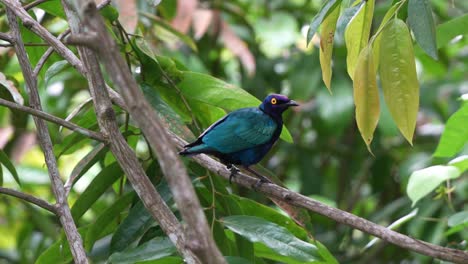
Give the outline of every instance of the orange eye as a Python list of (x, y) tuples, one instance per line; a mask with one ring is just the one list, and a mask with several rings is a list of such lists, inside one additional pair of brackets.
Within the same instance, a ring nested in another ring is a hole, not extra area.
[(272, 98), (270, 102), (272, 102), (270, 103), (274, 105), (277, 104), (277, 99), (276, 98)]

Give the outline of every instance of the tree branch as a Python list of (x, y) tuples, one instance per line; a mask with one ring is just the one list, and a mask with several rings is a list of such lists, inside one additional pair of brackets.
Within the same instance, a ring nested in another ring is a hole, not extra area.
[(11, 189), (3, 187), (0, 187), (0, 193), (1, 193), (18, 198), (25, 201), (36, 205), (44, 209), (49, 211), (54, 214), (58, 215), (56, 207), (46, 201), (36, 197), (29, 194), (24, 193)]
[(96, 132), (79, 126), (75, 124), (47, 113), (39, 110), (8, 101), (0, 98), (0, 105), (6, 106), (6, 107), (28, 113), (43, 119), (57, 124), (67, 128), (71, 130), (84, 135), (95, 140), (102, 142), (107, 142), (107, 140), (103, 137), (101, 133)]
[[(266, 195), (266, 196), (280, 200), (292, 205), (300, 207), (327, 217), (337, 222), (350, 226), (363, 232), (380, 238), (383, 240), (400, 247), (432, 257), (457, 263), (468, 263), (468, 253), (463, 251), (444, 247), (436, 245), (407, 236), (374, 223), (365, 219), (339, 209), (331, 207), (315, 200), (272, 183), (265, 183), (254, 189), (257, 191)], [(201, 154), (193, 157), (194, 160), (202, 166), (226, 179), (229, 179), (231, 172), (226, 166), (206, 155)], [(257, 184), (259, 179), (239, 172), (232, 181), (244, 187), (251, 189)], [(188, 143), (175, 135), (171, 134), (173, 141), (181, 148)]]
[(158, 161), (171, 190), (179, 210), (187, 226), (185, 230), (189, 247), (194, 251), (202, 263), (227, 263), (215, 244), (205, 216), (184, 165), (180, 159), (171, 143), (168, 135), (154, 111), (145, 98), (133, 77), (128, 70), (117, 45), (108, 33), (101, 16), (97, 11), (93, 1), (84, 0), (76, 2), (84, 24), (88, 32), (93, 32), (99, 39), (99, 46), (97, 51), (110, 77), (119, 89), (132, 117), (146, 136), (152, 148), (158, 156)]
[[(34, 116), (33, 118), (37, 128), (39, 142), (44, 153), (46, 163), (52, 185), (52, 189), (56, 198), (57, 204), (57, 212), (66, 236), (69, 243), (70, 249), (76, 263), (81, 264), (89, 263), (88, 262), (80, 234), (79, 234), (71, 214), (69, 206), (67, 202), (63, 185), (60, 178), (56, 160), (54, 155), (52, 142), (45, 121)], [(15, 48), (19, 63), (23, 73), (32, 108), (40, 111), (42, 109), (39, 94), (37, 88), (37, 80), (33, 77), (33, 73), (21, 36), (16, 16), (11, 8), (7, 5), (7, 15), (9, 24), (14, 40)], [(20, 6), (18, 1), (14, 4)]]
[[(172, 241), (187, 263), (201, 263), (187, 245), (188, 241), (184, 235), (181, 225), (176, 217), (158, 193), (145, 173), (133, 150), (129, 146), (120, 132), (117, 124), (109, 95), (102, 75), (100, 69), (99, 61), (93, 51), (88, 48), (82, 47), (77, 47), (84, 65), (88, 72), (87, 78), (98, 118), (98, 123), (103, 134), (108, 138), (112, 139), (109, 145), (112, 152), (145, 206), (152, 215), (159, 223), (163, 230)], [(72, 32), (77, 35), (83, 31), (83, 25), (79, 23), (78, 15), (71, 9), (66, 1), (62, 1)], [(87, 16), (84, 20), (89, 20)]]

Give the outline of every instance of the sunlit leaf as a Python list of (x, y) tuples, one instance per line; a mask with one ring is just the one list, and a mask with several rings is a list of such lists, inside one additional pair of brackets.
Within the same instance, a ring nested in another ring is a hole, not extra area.
[(401, 20), (397, 19), (392, 19), (382, 32), (380, 47), (380, 66), (379, 70), (385, 101), (396, 124), (400, 131), (411, 145), (413, 137), (419, 105), (419, 84), (417, 78), (415, 62), (412, 39), (406, 24)]
[[(124, 250), (130, 245), (143, 235), (146, 230), (154, 224), (154, 220), (151, 215), (146, 209), (144, 205), (141, 201), (138, 201), (129, 211), (128, 215), (120, 224), (116, 231), (115, 231), (111, 241), (110, 248), (110, 252), (116, 252)], [(157, 186), (157, 191), (161, 196), (166, 203), (170, 203), (172, 199), (172, 195), (167, 184), (164, 183)]]
[(464, 145), (468, 142), (468, 104), (466, 104), (463, 106), (449, 118), (446, 124), (440, 140), (436, 150), (433, 156), (440, 157), (449, 157), (453, 156), (462, 149)]
[(378, 35), (374, 36), (375, 38), (372, 44), (373, 44), (373, 54), (374, 59), (375, 69), (377, 71), (379, 67), (380, 55), (380, 50), (381, 32), (384, 26), (388, 25), (388, 21), (394, 16), (398, 8), (401, 4), (400, 2), (397, 2), (389, 8), (381, 22), (381, 23), (376, 31)]
[(3, 150), (0, 150), (0, 162), (6, 167), (13, 177), (18, 184), (19, 185), (21, 185), (21, 181), (20, 180), (17, 172), (15, 167), (12, 163), (9, 158)]
[(339, 17), (336, 28), (335, 38), (339, 44), (344, 43), (344, 33), (346, 28), (351, 20), (361, 8), (365, 3), (365, 1), (360, 1), (359, 3), (353, 6), (346, 8)]
[(309, 261), (320, 260), (321, 258), (317, 251), (317, 247), (309, 243), (303, 241), (294, 236), (288, 230), (283, 227), (260, 218), (251, 216), (241, 215), (223, 217), (222, 223), (232, 231), (245, 237), (252, 242), (259, 242), (265, 245), (271, 249), (284, 256), (292, 257), (301, 261)]
[[(0, 86), (4, 87), (8, 92), (11, 96), (14, 101), (15, 102), (22, 105), (24, 104), (24, 100), (21, 94), (15, 85), (12, 81), (7, 79), (5, 75), (1, 72), (0, 73)], [(5, 99), (7, 98), (2, 98)]]
[(350, 21), (345, 31), (345, 40), (347, 52), (347, 56), (346, 60), (347, 64), (347, 70), (349, 75), (353, 80), (356, 65), (359, 55), (362, 49), (368, 45), (369, 38), (373, 15), (374, 9), (374, 0), (369, 0), (365, 2), (365, 3)]
[(448, 164), (449, 165), (457, 167), (461, 172), (468, 170), (468, 155), (462, 155), (450, 161)]
[(59, 73), (64, 70), (71, 66), (70, 65), (66, 60), (62, 60), (54, 63), (48, 68), (45, 74), (44, 81), (46, 84), (47, 85), (51, 78), (52, 78)]
[(71, 209), (71, 213), (75, 221), (77, 221), (96, 201), (115, 181), (121, 177), (123, 173), (118, 163), (113, 163), (102, 170), (93, 180), (86, 189), (79, 197), (73, 205)]
[(84, 238), (84, 245), (86, 250), (90, 251), (97, 240), (103, 232), (107, 226), (119, 219), (120, 214), (128, 207), (136, 196), (135, 192), (128, 192), (118, 199), (116, 200), (114, 204), (110, 206), (98, 216), (94, 223), (90, 225), (88, 229)]
[(435, 59), (439, 58), (438, 57), (436, 43), (436, 33), (435, 26), (430, 5), (429, 0), (409, 0), (408, 9), (408, 18), (409, 24), (414, 34), (416, 40), (423, 50), (430, 56)]
[(452, 215), (448, 218), (448, 226), (452, 227), (458, 225), (463, 224), (467, 224), (468, 222), (468, 211), (463, 211)]
[(354, 90), (354, 100), (356, 108), (355, 112), (357, 125), (361, 135), (370, 152), (370, 145), (372, 141), (374, 132), (376, 128), (379, 119), (380, 113), (379, 93), (378, 92), (375, 68), (372, 49), (370, 46), (366, 46), (361, 52), (358, 59), (354, 76), (353, 86)]
[(320, 43), (320, 63), (322, 71), (322, 78), (325, 84), (331, 93), (332, 62), (333, 43), (336, 25), (338, 17), (340, 13), (340, 5), (338, 5), (331, 10), (329, 15), (325, 18), (322, 24)]
[(321, 7), (320, 11), (316, 14), (311, 23), (307, 34), (307, 43), (309, 43), (312, 39), (320, 25), (327, 15), (337, 6), (341, 4), (341, 0), (329, 0)]
[[(409, 221), (414, 218), (417, 214), (418, 212), (418, 208), (417, 208), (413, 210), (408, 214), (400, 218), (388, 226), (387, 228), (391, 230), (395, 230), (396, 229), (405, 223)], [(381, 239), (378, 238), (374, 238), (363, 248), (366, 249), (367, 249), (371, 247)]]
[(421, 199), (437, 188), (440, 184), (447, 180), (452, 179), (459, 177), (461, 173), (459, 169), (453, 166), (436, 165), (420, 170), (413, 172), (409, 179), (407, 189), (407, 193), (412, 202), (413, 206)]
[(142, 13), (145, 17), (149, 18), (154, 24), (170, 32), (174, 35), (176, 36), (183, 42), (192, 49), (192, 50), (197, 51), (197, 47), (194, 41), (187, 35), (182, 32), (178, 31), (178, 30), (168, 23), (167, 23), (161, 19), (151, 14), (147, 13)]
[(132, 264), (140, 261), (144, 261), (153, 260), (169, 256), (176, 252), (176, 248), (168, 238), (157, 237), (135, 248), (129, 249), (125, 251), (115, 253), (110, 256), (110, 263), (117, 264)]
[(437, 38), (437, 48), (441, 48), (449, 44), (452, 39), (460, 35), (464, 35), (468, 34), (468, 13), (463, 15), (455, 18), (437, 26), (436, 32)]

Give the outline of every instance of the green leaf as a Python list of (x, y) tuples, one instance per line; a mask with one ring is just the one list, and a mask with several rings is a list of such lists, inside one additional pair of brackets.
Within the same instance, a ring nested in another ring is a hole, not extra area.
[[(0, 150), (0, 163), (1, 163), (6, 167), (13, 177), (18, 184), (19, 185), (21, 186), (21, 183), (17, 172), (15, 167), (12, 163), (9, 158), (3, 150)], [(2, 170), (2, 174), (3, 176), (3, 172)]]
[(388, 21), (394, 16), (398, 8), (402, 3), (401, 2), (397, 2), (389, 8), (381, 22), (376, 32), (378, 32), (373, 37), (374, 41), (372, 42), (373, 48), (375, 69), (377, 71), (379, 67), (380, 55), (380, 51), (381, 31), (385, 25), (386, 26)]
[(362, 49), (368, 45), (369, 38), (373, 15), (374, 7), (374, 0), (368, 0), (360, 9), (356, 14), (351, 20), (348, 25), (345, 31), (345, 40), (347, 52), (347, 68), (349, 76), (353, 79), (356, 65), (359, 55)]
[(225, 258), (228, 263), (229, 264), (252, 264), (254, 263), (244, 258), (235, 256), (226, 256)]
[[(388, 229), (393, 230), (397, 229), (399, 227), (412, 219), (416, 216), (418, 212), (418, 208), (417, 208), (413, 210), (408, 214), (400, 218), (387, 227)], [(373, 245), (381, 239), (378, 238), (374, 238), (364, 247), (364, 251), (365, 250), (373, 246)]]
[(80, 160), (76, 166), (75, 166), (70, 174), (70, 179), (75, 179), (69, 184), (71, 185), (66, 187), (72, 188), (75, 183), (95, 164), (100, 160), (102, 160), (107, 152), (108, 152), (108, 149), (105, 144), (101, 143), (94, 147), (92, 151), (91, 151), (84, 157)]
[(236, 211), (232, 212), (232, 208), (230, 214), (240, 214), (254, 216), (261, 218), (270, 222), (275, 223), (284, 227), (295, 236), (301, 239), (307, 239), (307, 232), (301, 227), (294, 222), (291, 218), (272, 208), (268, 206), (262, 204), (250, 199), (237, 196), (233, 194), (223, 196), (228, 202), (233, 203), (235, 202), (240, 208)]
[(339, 16), (337, 23), (335, 37), (336, 38), (338, 43), (344, 43), (344, 33), (346, 28), (351, 20), (361, 8), (365, 3), (365, 1), (360, 1), (359, 3), (353, 6), (346, 8), (343, 13)]
[(318, 28), (322, 22), (331, 11), (332, 10), (337, 6), (341, 4), (341, 0), (329, 0), (321, 7), (320, 11), (316, 14), (311, 23), (307, 34), (307, 43), (309, 43), (316, 32)]
[(290, 233), (286, 228), (257, 217), (242, 215), (238, 215), (234, 216), (230, 216), (222, 218), (222, 223), (233, 232), (243, 236), (253, 242), (259, 242), (265, 245), (271, 249), (282, 255), (294, 258), (300, 261), (309, 261), (320, 260), (321, 258), (317, 251), (317, 247), (309, 243), (302, 241)]
[(468, 168), (468, 155), (462, 155), (450, 161), (448, 164), (449, 165), (457, 167), (462, 173), (466, 171)]
[(60, 1), (46, 1), (37, 6), (39, 7), (39, 8), (52, 15), (60, 18), (66, 20), (66, 16)]
[(340, 5), (337, 5), (331, 10), (329, 15), (325, 18), (322, 24), (320, 43), (320, 63), (322, 71), (322, 78), (329, 91), (331, 92), (332, 63), (333, 43), (336, 26), (337, 20), (340, 13)]
[(0, 164), (0, 186), (3, 186), (4, 179), (3, 178), (3, 168)]
[(90, 225), (86, 233), (84, 241), (85, 249), (90, 252), (95, 242), (100, 238), (102, 233), (110, 224), (114, 223), (118, 220), (121, 213), (123, 211), (129, 206), (135, 197), (135, 192), (128, 192), (114, 202), (114, 204), (110, 206), (103, 212), (99, 215), (94, 223)]
[(439, 58), (438, 57), (436, 43), (436, 32), (430, 4), (428, 0), (409, 0), (408, 9), (408, 21), (411, 28), (414, 34), (416, 40), (423, 50), (430, 56), (435, 59)]
[[(135, 206), (130, 209), (128, 215), (122, 222), (114, 233), (111, 242), (110, 249), (110, 253), (124, 250), (135, 241), (150, 227), (154, 224), (154, 220), (151, 215), (146, 209), (141, 201), (138, 201)], [(172, 195), (167, 184), (163, 183), (156, 187), (157, 191), (162, 197), (165, 202), (168, 203), (172, 200)]]
[(460, 170), (453, 166), (436, 165), (420, 170), (413, 172), (409, 179), (407, 189), (407, 193), (409, 197), (412, 201), (412, 207), (418, 201), (438, 187), (441, 183), (449, 179), (453, 179), (459, 177), (461, 174)]
[[(62, 235), (57, 241), (50, 246), (44, 251), (42, 253), (36, 260), (35, 264), (48, 264), (52, 263), (57, 264), (66, 264), (70, 263), (73, 259), (68, 242), (66, 239), (65, 235)], [(89, 227), (85, 226), (78, 229), (79, 234), (83, 237)]]
[(453, 227), (457, 225), (463, 224), (467, 224), (468, 222), (468, 211), (464, 211), (451, 215), (448, 219), (448, 225), (449, 227)]
[(174, 35), (176, 36), (189, 47), (194, 51), (197, 51), (197, 47), (194, 41), (186, 34), (184, 34), (178, 31), (174, 28), (168, 23), (157, 17), (149, 13), (143, 12), (141, 14), (146, 17), (150, 19), (154, 24), (170, 32)]
[[(0, 74), (0, 86), (4, 87), (8, 92), (11, 96), (11, 99), (15, 102), (19, 104), (24, 105), (24, 100), (21, 94), (17, 88), (16, 87), (13, 81), (7, 79), (7, 78), (1, 71)], [(9, 100), (10, 100), (10, 98), (6, 98), (9, 96), (2, 96), (2, 99)]]
[(468, 142), (468, 126), (465, 124), (468, 124), (468, 104), (466, 104), (463, 106), (449, 118), (446, 124), (440, 140), (436, 150), (433, 156), (440, 157), (449, 157), (453, 156), (462, 149), (464, 145)]
[(117, 264), (132, 264), (141, 261), (145, 261), (158, 259), (169, 256), (176, 252), (176, 248), (168, 238), (157, 237), (135, 248), (129, 249), (122, 252), (117, 252), (111, 255), (109, 259), (110, 263)]
[(357, 125), (361, 135), (370, 153), (371, 152), (370, 145), (372, 141), (374, 132), (377, 126), (380, 114), (380, 110), (379, 95), (377, 86), (376, 73), (373, 56), (373, 52), (371, 46), (366, 46), (361, 52), (358, 59), (353, 81), (354, 93), (354, 100), (356, 108), (355, 112)]
[(459, 35), (464, 35), (468, 34), (468, 13), (463, 15), (455, 18), (442, 24), (438, 25), (436, 30), (437, 42), (437, 48), (442, 48), (449, 44), (452, 39)]
[(48, 68), (45, 74), (44, 81), (46, 85), (47, 85), (51, 78), (53, 77), (65, 69), (69, 68), (70, 66), (70, 65), (66, 60), (62, 60), (54, 63)]
[[(199, 101), (209, 105), (211, 105), (230, 111), (245, 107), (257, 107), (261, 102), (251, 94), (240, 88), (225, 82), (209, 75), (194, 72), (184, 71), (182, 75), (182, 80), (178, 85), (183, 95), (190, 99)], [(288, 142), (292, 142), (292, 138), (288, 130), (284, 127), (280, 138)]]
[(73, 205), (71, 212), (74, 220), (77, 221), (96, 201), (115, 181), (121, 177), (123, 173), (118, 163), (113, 163), (102, 170), (93, 180), (86, 189), (79, 197)]
[(397, 19), (392, 19), (382, 32), (380, 47), (380, 76), (385, 100), (393, 119), (400, 131), (411, 145), (413, 137), (419, 105), (419, 84), (417, 78), (413, 46), (411, 36), (405, 23), (401, 20)]

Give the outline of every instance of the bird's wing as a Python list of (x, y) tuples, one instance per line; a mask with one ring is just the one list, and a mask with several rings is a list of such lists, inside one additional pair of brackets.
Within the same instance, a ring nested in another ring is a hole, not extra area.
[(210, 129), (205, 132), (202, 139), (204, 144), (222, 153), (230, 153), (254, 147), (268, 142), (272, 137), (277, 126), (273, 119), (259, 110), (254, 108), (246, 108), (231, 113)]

